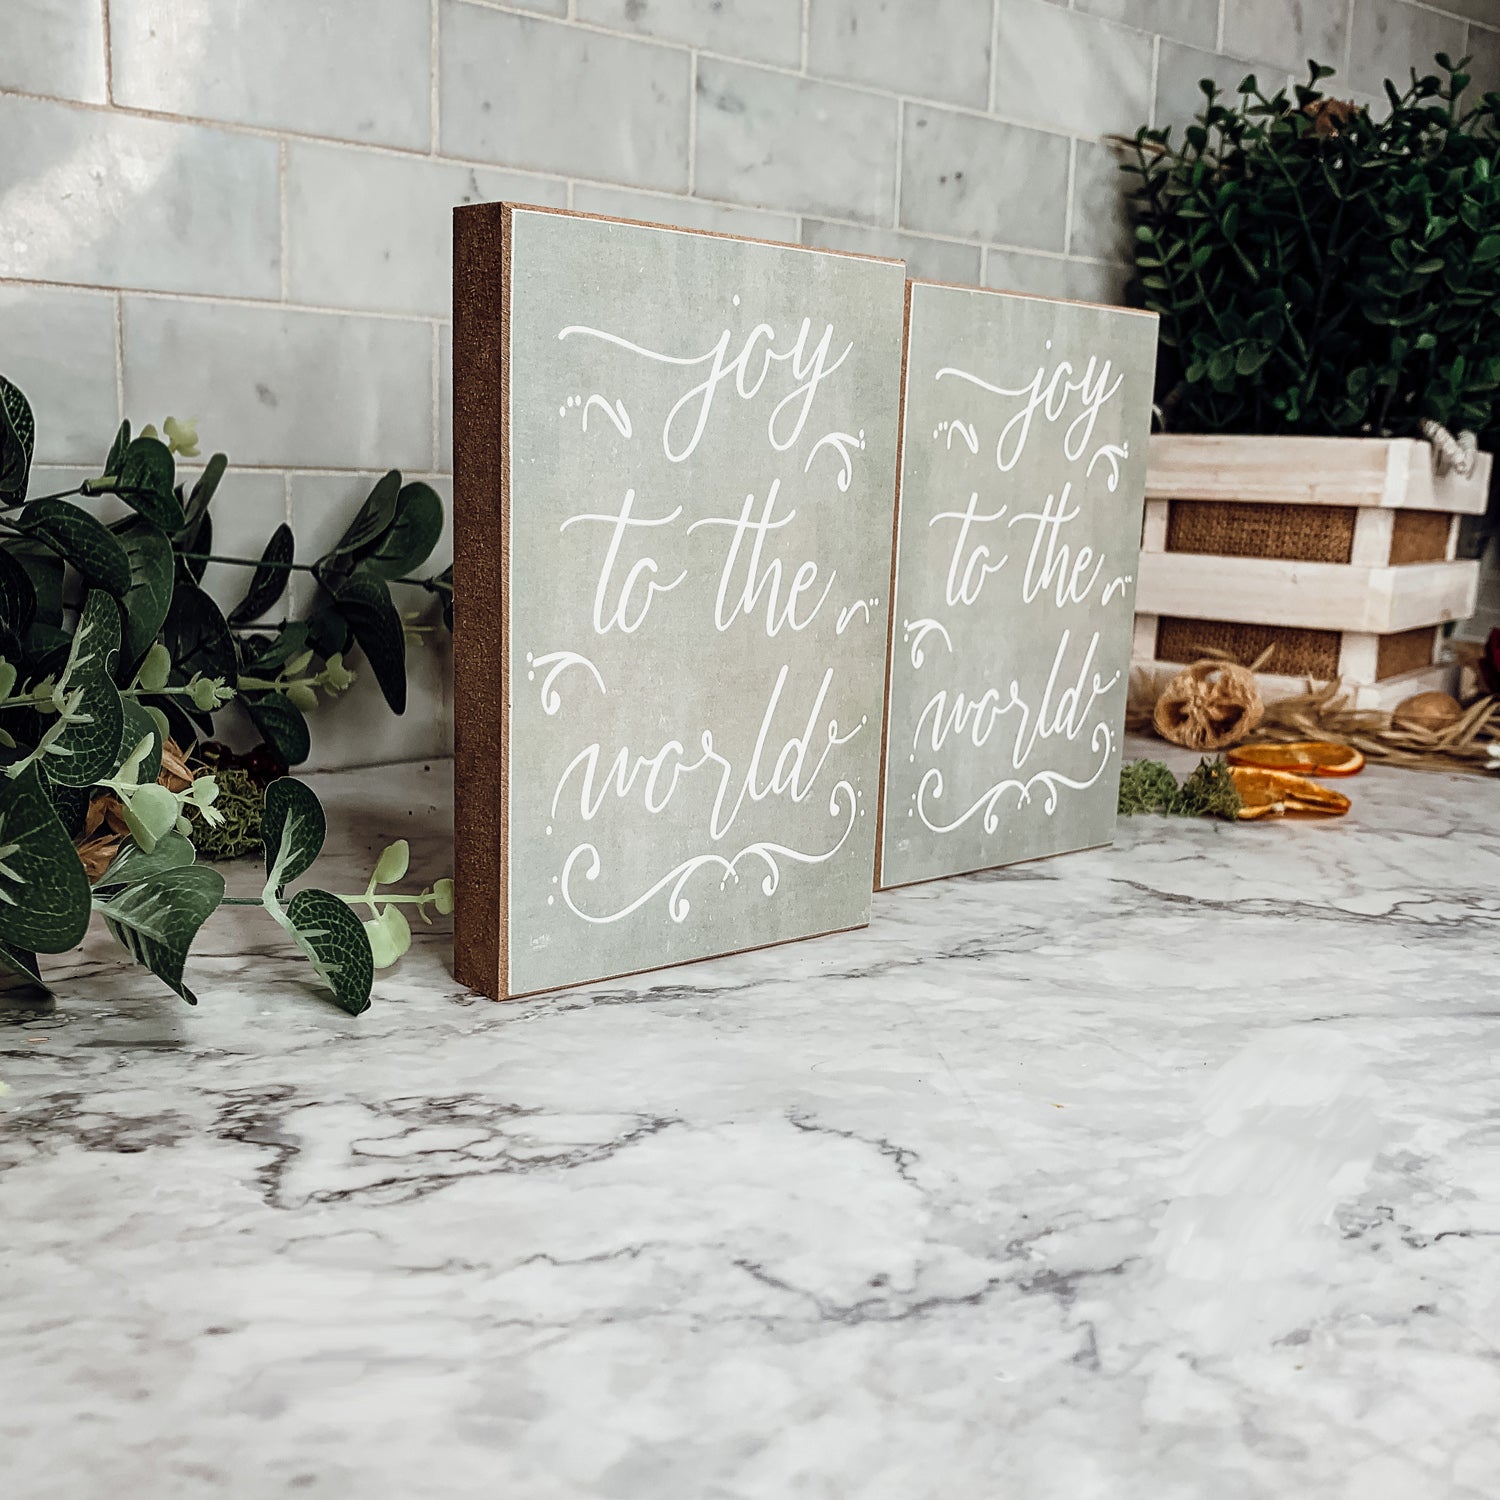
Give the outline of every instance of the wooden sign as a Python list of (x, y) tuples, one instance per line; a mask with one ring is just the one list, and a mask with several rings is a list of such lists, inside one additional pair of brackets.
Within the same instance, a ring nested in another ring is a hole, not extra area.
[(878, 798), (904, 289), (901, 263), (529, 208), (485, 204), (455, 212), (456, 975), (490, 996), (520, 995), (857, 926), (868, 921)]
[(1113, 835), (1129, 662), (1156, 335), (1154, 314), (913, 281), (909, 290), (902, 452), (879, 868), (881, 885), (898, 885), (1106, 843)]

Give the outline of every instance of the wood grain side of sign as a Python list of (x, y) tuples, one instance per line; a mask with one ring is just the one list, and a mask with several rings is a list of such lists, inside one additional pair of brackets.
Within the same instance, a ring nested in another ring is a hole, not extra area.
[[(506, 912), (508, 906), (506, 734), (510, 692), (507, 634), (510, 535), (508, 365), (504, 355), (510, 320), (510, 207), (485, 203), (458, 210), (454, 214), (453, 343), (454, 591), (464, 606), (454, 611), (455, 865), (455, 978), (485, 995), (504, 995), (508, 970)], [(492, 609), (474, 608), (476, 600), (493, 600)]]

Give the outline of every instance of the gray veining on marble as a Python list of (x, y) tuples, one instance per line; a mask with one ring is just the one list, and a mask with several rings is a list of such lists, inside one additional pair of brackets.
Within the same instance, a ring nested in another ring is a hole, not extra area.
[[(449, 980), (446, 932), (425, 935), (359, 1020), (322, 1005), (265, 919), (217, 918), (194, 968), (197, 1011), (115, 964), (105, 939), (60, 966), (56, 1011), (9, 1005), (0, 1054), (0, 1471), (8, 1500), (118, 1496), (515, 1497), (519, 1500), (1196, 1500), (1492, 1497), (1500, 1467), (1500, 1091), (1496, 1082), (1500, 783), (1376, 770), (1347, 783), (1356, 810), (1342, 823), (1244, 827), (1129, 819), (1115, 848), (877, 896), (871, 929), (507, 1007), (468, 999)], [(447, 865), (445, 767), (320, 778), (350, 884), (366, 848), (407, 831), (423, 879)]]

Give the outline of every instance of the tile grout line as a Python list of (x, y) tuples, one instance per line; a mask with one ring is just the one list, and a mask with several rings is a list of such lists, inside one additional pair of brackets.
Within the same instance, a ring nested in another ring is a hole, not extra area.
[(698, 54), (695, 50), (690, 53), (688, 115), (688, 152), (687, 195), (691, 197), (695, 194), (696, 176), (698, 65)]
[(101, 0), (101, 14), (106, 103), (114, 105), (112, 55), (110, 0)]
[(898, 101), (896, 111), (896, 130), (893, 180), (892, 229), (899, 229), (901, 225), (901, 202), (903, 169), (905, 104)]
[[(0, 98), (13, 97), (62, 105), (70, 109), (199, 128), (262, 139), (303, 141), (328, 147), (361, 151), (419, 161), (435, 159), (443, 162), (485, 169), (525, 172), (535, 176), (561, 177), (559, 171), (515, 165), (507, 160), (438, 153), (416, 147), (318, 134), (284, 125), (266, 126), (134, 106), (101, 103), (0, 85)], [(803, 75), (789, 68), (762, 62), (753, 62), (705, 48), (691, 49), (685, 45), (668, 49), (685, 52), (695, 49), (700, 58), (787, 78), (803, 79), (835, 91), (871, 99), (894, 100), (1038, 134), (1065, 139), (1095, 139), (1090, 131), (1047, 124), (947, 99), (912, 94), (871, 84), (855, 84), (817, 74)], [(580, 24), (577, 30), (639, 42), (637, 37)], [(1149, 34), (1100, 22), (1111, 29), (1124, 29), (1142, 37)], [(478, 4), (481, 0), (460, 0), (467, 4)]]
[(1345, 33), (1342, 63), (1342, 75), (1346, 83), (1349, 82), (1352, 66), (1355, 0), (1348, 0), (1345, 16)]
[(439, 110), (440, 88), (439, 58), (440, 52), (440, 31), (439, 10), (440, 0), (431, 0), (430, 11), (430, 66), (429, 89), (429, 129), (430, 141), (429, 156), (438, 157), (440, 153), (439, 140), (440, 115)]
[(995, 110), (998, 78), (998, 57), (1000, 0), (993, 0), (991, 21), (989, 69), (986, 98), (986, 114), (993, 115)]
[(123, 317), (123, 293), (117, 291), (114, 296), (114, 349), (115, 379), (117, 403), (117, 422), (123, 422), (125, 411), (124, 384), (124, 340)]
[(288, 193), (288, 167), (289, 149), (287, 141), (278, 142), (279, 249), (280, 300), (284, 305), (290, 301), (289, 216)]
[(1150, 95), (1148, 103), (1148, 118), (1152, 128), (1157, 128), (1157, 112), (1160, 70), (1160, 61), (1162, 37), (1158, 34), (1154, 39), (1152, 51), (1152, 61), (1150, 83)]
[(1219, 0), (1216, 31), (1215, 48), (1216, 52), (1222, 53), (1224, 48), (1224, 37), (1226, 26), (1226, 7), (1229, 0)]
[(1066, 177), (1065, 200), (1064, 243), (1064, 257), (1071, 253), (1074, 224), (1074, 189), (1076, 170), (1076, 142), (1070, 144)]
[(810, 10), (811, 0), (802, 0), (801, 13), (800, 40), (800, 54), (799, 73), (806, 77), (809, 63), (810, 43)]

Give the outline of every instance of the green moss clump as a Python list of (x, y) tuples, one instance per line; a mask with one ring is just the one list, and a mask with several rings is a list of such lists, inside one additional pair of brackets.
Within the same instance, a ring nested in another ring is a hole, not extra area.
[(1205, 758), (1183, 783), (1178, 793), (1177, 804), (1171, 811), (1187, 816), (1209, 816), (1229, 820), (1236, 819), (1243, 804), (1226, 761), (1221, 756), (1210, 759)]
[(1158, 761), (1140, 760), (1124, 764), (1121, 769), (1118, 803), (1118, 814), (1125, 816), (1153, 813), (1165, 814), (1171, 812), (1178, 793), (1178, 784), (1176, 778), (1166, 765)]
[(219, 792), (213, 808), (224, 816), (221, 824), (210, 826), (196, 807), (189, 805), (186, 813), (193, 825), (192, 839), (199, 856), (210, 861), (239, 858), (263, 848), (260, 830), (264, 811), (264, 793), (244, 769), (228, 768), (215, 772)]
[(1123, 816), (1151, 813), (1188, 817), (1209, 816), (1232, 820), (1237, 818), (1242, 802), (1224, 758), (1203, 759), (1197, 768), (1180, 784), (1165, 763), (1147, 760), (1128, 762), (1122, 766), (1117, 810)]

